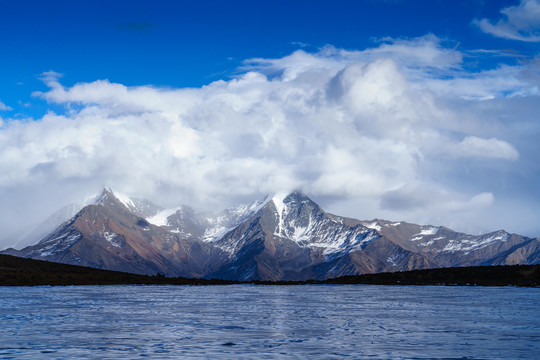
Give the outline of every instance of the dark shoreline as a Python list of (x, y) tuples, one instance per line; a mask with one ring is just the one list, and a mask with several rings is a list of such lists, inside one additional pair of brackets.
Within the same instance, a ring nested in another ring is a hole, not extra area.
[(430, 285), (453, 286), (505, 286), (540, 287), (540, 265), (482, 266), (429, 269), (390, 273), (368, 274), (342, 277), (325, 280), (289, 281), (253, 281), (245, 282), (216, 279), (172, 278), (159, 275), (150, 276), (91, 268), (17, 257), (13, 256), (0, 254), (0, 286), (29, 286), (50, 285), (54, 286), (79, 285), (219, 285), (246, 284), (269, 285), (344, 284), (389, 285)]

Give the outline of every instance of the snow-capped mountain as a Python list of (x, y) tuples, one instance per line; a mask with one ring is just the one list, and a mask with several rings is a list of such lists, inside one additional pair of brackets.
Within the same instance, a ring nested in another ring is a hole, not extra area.
[(105, 189), (91, 204), (84, 207), (74, 216), (60, 225), (52, 232), (35, 245), (27, 247), (19, 251), (9, 250), (5, 253), (21, 256), (65, 263), (146, 274), (162, 273), (171, 276), (201, 277), (220, 264), (221, 250), (184, 238), (163, 228), (150, 224), (142, 215), (153, 215), (161, 209), (147, 201), (137, 201)]
[(147, 217), (148, 221), (157, 226), (166, 227), (169, 231), (180, 234), (187, 238), (190, 238), (206, 242), (212, 242), (218, 240), (226, 233), (232, 230), (244, 221), (255, 214), (261, 208), (267, 203), (271, 197), (267, 196), (250, 204), (242, 205), (226, 209), (217, 215), (209, 213), (201, 213), (188, 206), (180, 206), (176, 208), (162, 210), (153, 216)]
[(402, 222), (393, 222), (382, 220), (361, 221), (327, 213), (308, 197), (298, 191), (284, 195), (267, 196), (252, 203), (227, 209), (216, 215), (197, 211), (187, 206), (165, 209), (141, 199), (132, 199), (110, 189), (106, 189), (36, 243), (19, 251), (11, 249), (4, 251), (9, 254), (53, 261), (147, 274), (163, 273), (167, 275), (249, 280), (258, 279), (269, 280), (320, 279), (355, 274), (454, 266), (516, 264), (535, 264), (540, 262), (540, 239), (529, 238), (500, 231), (479, 236), (462, 234), (441, 226), (423, 226)]
[(108, 203), (113, 204), (111, 203), (119, 202), (132, 213), (138, 216), (145, 218), (153, 216), (163, 210), (162, 208), (145, 199), (132, 198), (120, 192), (108, 188), (103, 190), (102, 192), (89, 198), (83, 205), (105, 205)]
[(269, 201), (252, 217), (217, 241), (216, 245), (229, 254), (230, 262), (216, 272), (209, 275), (227, 279), (303, 279), (319, 279), (344, 275), (383, 271), (394, 268), (381, 263), (379, 258), (390, 255), (378, 253), (377, 249), (383, 246), (393, 254), (398, 251), (402, 258), (412, 261), (416, 268), (435, 266), (422, 256), (405, 250), (394, 244), (394, 249), (387, 245), (388, 240), (375, 230), (364, 225), (358, 220), (341, 217), (327, 213), (309, 198), (297, 191), (282, 197), (274, 197)]
[[(61, 224), (70, 219), (86, 206), (91, 205), (96, 205), (103, 201), (103, 197), (104, 191), (86, 197), (83, 201), (66, 205), (55, 212), (41, 223), (30, 228), (28, 232), (20, 235), (14, 248), (18, 249), (35, 244), (53, 231)], [(148, 217), (157, 214), (162, 208), (146, 200), (137, 198), (131, 199), (127, 196), (119, 192), (114, 192), (115, 197), (132, 212), (142, 217)], [(113, 190), (107, 188), (107, 191), (113, 193)]]

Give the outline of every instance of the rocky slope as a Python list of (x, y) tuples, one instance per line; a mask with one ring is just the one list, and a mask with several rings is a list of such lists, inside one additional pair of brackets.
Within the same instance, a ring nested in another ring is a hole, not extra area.
[(237, 280), (299, 280), (332, 278), (347, 275), (457, 266), (528, 264), (540, 264), (540, 239), (529, 238), (500, 231), (479, 236), (458, 233), (444, 227), (426, 226), (381, 220), (363, 221), (338, 216), (327, 213), (302, 193), (294, 192), (285, 196), (266, 197), (252, 203), (228, 209), (216, 215), (198, 212), (186, 206), (165, 210), (147, 201), (132, 199), (105, 189), (100, 195), (36, 244), (20, 250), (8, 249), (4, 253), (25, 257), (144, 274), (162, 273), (171, 276), (203, 277)]
[[(172, 276), (202, 277), (220, 264), (222, 251), (205, 243), (184, 238), (166, 229), (149, 223), (144, 217), (146, 211), (153, 206), (148, 202), (138, 202), (115, 195), (109, 190), (104, 190), (102, 194), (96, 198), (93, 204), (86, 206), (73, 217), (61, 225), (37, 244), (25, 248), (20, 251), (8, 250), (3, 253), (76, 265), (144, 274), (152, 274), (161, 273)], [(156, 211), (150, 211), (151, 215)]]

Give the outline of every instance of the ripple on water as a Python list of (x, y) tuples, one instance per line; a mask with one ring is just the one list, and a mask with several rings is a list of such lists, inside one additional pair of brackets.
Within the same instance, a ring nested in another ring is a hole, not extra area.
[(540, 289), (460, 287), (357, 286), (261, 286), (239, 285), (235, 286), (107, 286), (0, 288), (0, 357), (41, 359), (89, 357), (93, 358), (130, 359), (137, 357), (172, 358), (212, 358), (249, 359), (253, 358), (282, 359), (310, 358), (315, 359), (365, 358), (376, 359), (426, 359), (430, 358), (461, 359), (534, 359), (540, 350)]

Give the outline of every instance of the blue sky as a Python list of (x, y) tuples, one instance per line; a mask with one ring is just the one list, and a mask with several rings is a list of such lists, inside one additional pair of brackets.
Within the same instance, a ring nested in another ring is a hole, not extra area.
[[(3, 54), (1, 61), (2, 71), (0, 81), (2, 101), (12, 107), (14, 116), (40, 116), (49, 109), (47, 105), (31, 97), (32, 92), (45, 89), (38, 75), (51, 70), (64, 74), (63, 81), (65, 86), (102, 79), (129, 85), (148, 85), (182, 87), (198, 87), (223, 78), (227, 79), (236, 74), (243, 60), (251, 58), (272, 58), (285, 56), (297, 49), (314, 51), (328, 44), (345, 49), (362, 49), (373, 46), (376, 41), (384, 37), (409, 38), (435, 34), (464, 50), (481, 49), (512, 52), (530, 57), (537, 54), (538, 44), (529, 44), (488, 36), (470, 22), (474, 19), (488, 18), (495, 19), (500, 17), (500, 9), (515, 3), (511, 1), (379, 1), (375, 0), (357, 1), (178, 1), (23, 1), (2, 1), (0, 17), (0, 36)], [(471, 60), (470, 67), (492, 67), (501, 62), (515, 62), (517, 58), (493, 59), (488, 57)]]
[(539, 237), (540, 168), (537, 162), (540, 104), (540, 4), (538, 0), (506, 1), (465, 0), (461, 1), (143, 1), (21, 1), (0, 1), (0, 167), (1, 225), (14, 233), (23, 222), (37, 222), (54, 209), (104, 186), (119, 188), (132, 195), (148, 197), (166, 206), (181, 202), (215, 209), (271, 192), (301, 188), (330, 211), (360, 218), (380, 218), (446, 225), (469, 233), (502, 229)]

